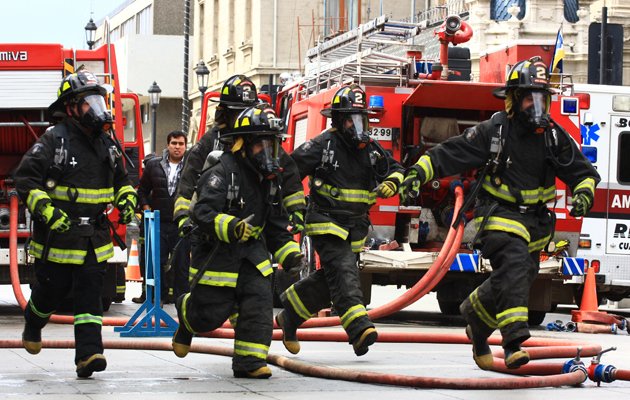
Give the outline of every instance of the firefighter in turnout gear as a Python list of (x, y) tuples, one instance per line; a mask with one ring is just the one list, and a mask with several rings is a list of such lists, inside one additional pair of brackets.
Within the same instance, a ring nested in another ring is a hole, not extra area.
[(127, 224), (133, 217), (137, 199), (123, 164), (119, 147), (107, 133), (111, 129), (112, 119), (104, 100), (107, 91), (90, 72), (83, 70), (63, 78), (58, 93), (58, 99), (48, 108), (52, 116), (66, 115), (61, 122), (47, 130), (25, 155), (15, 173), (15, 183), (19, 195), (34, 217), (34, 228), (29, 250), (35, 261), (36, 282), (25, 310), (25, 326), (22, 337), (23, 345), (30, 354), (37, 354), (41, 349), (41, 331), (62, 300), (70, 293), (73, 299), (76, 373), (80, 377), (90, 377), (93, 372), (105, 370), (106, 366), (101, 335), (103, 308), (101, 297), (103, 282), (107, 266), (106, 261), (115, 254), (110, 235), (110, 223), (105, 212), (109, 203), (113, 203), (119, 210), (120, 223)]
[(332, 127), (313, 139), (300, 146), (291, 155), (298, 166), (301, 178), (309, 176), (310, 200), (306, 215), (305, 232), (310, 237), (321, 261), (321, 269), (291, 286), (280, 296), (284, 308), (275, 319), (283, 331), (283, 342), (288, 351), (294, 354), (299, 353), (300, 345), (295, 332), (298, 327), (321, 309), (329, 306), (332, 301), (357, 356), (364, 355), (377, 338), (377, 333), (364, 308), (357, 264), (357, 254), (362, 250), (370, 224), (368, 213), (377, 196), (387, 198), (396, 194), (403, 178), (403, 168), (376, 142), (370, 139), (367, 126), (368, 113), (365, 93), (357, 84), (339, 88), (333, 97), (331, 107), (323, 110), (322, 114), (332, 119)]
[(245, 110), (238, 116), (230, 133), (226, 134), (230, 140), (230, 149), (222, 154), (218, 162), (202, 174), (196, 192), (197, 200), (191, 212), (192, 221), (199, 227), (192, 235), (193, 246), (190, 271), (191, 281), (191, 292), (180, 297), (175, 304), (180, 324), (173, 338), (173, 350), (178, 357), (187, 356), (194, 333), (215, 330), (228, 318), (236, 307), (239, 311), (235, 332), (233, 364), (234, 377), (269, 378), (272, 374), (266, 362), (273, 326), (273, 305), (271, 285), (272, 264), (263, 237), (280, 237), (284, 243), (275, 255), (282, 262), (289, 257), (302, 259), (298, 244), (293, 241), (291, 233), (286, 229), (288, 220), (281, 226), (269, 222), (269, 218), (273, 216), (282, 205), (277, 180), (279, 174), (278, 153), (280, 145), (280, 122), (269, 105), (265, 103)]
[[(239, 113), (245, 109), (258, 103), (256, 87), (252, 81), (243, 75), (234, 75), (225, 81), (221, 89), (219, 100), (211, 99), (219, 102), (216, 108), (214, 124), (190, 150), (183, 169), (175, 205), (174, 220), (178, 223), (180, 230), (181, 237), (192, 228), (189, 218), (190, 201), (207, 158), (210, 153), (216, 151), (218, 155), (231, 140), (226, 134), (230, 132)], [(303, 227), (303, 211), (305, 207), (305, 201), (303, 189), (297, 169), (289, 156), (281, 148), (280, 153), (280, 165), (283, 169), (282, 178), (283, 204), (288, 212), (294, 229), (298, 230)]]
[(509, 71), (505, 86), (495, 91), (495, 96), (505, 99), (505, 111), (497, 112), (492, 118), (464, 131), (462, 135), (454, 137), (427, 151), (407, 173), (402, 189), (403, 196), (418, 191), (419, 187), (433, 179), (452, 175), (477, 168), (479, 172), (477, 177), (478, 193), (473, 217), (479, 232), (473, 243), (492, 264), (492, 272), (489, 278), (471, 293), (459, 308), (467, 322), (466, 332), (473, 344), (473, 359), (481, 369), (491, 369), (493, 362), (493, 356), (486, 340), (495, 329), (501, 330), (506, 368), (517, 368), (529, 361), (529, 354), (519, 346), (530, 336), (528, 325), (528, 304), (530, 287), (538, 272), (540, 253), (552, 239), (555, 222), (555, 213), (547, 208), (547, 203), (553, 203), (556, 197), (555, 178), (559, 178), (572, 189), (574, 205), (572, 215), (583, 216), (592, 205), (596, 186), (600, 180), (599, 174), (581, 152), (572, 138), (549, 117), (550, 96), (548, 69), (538, 56), (518, 63)]

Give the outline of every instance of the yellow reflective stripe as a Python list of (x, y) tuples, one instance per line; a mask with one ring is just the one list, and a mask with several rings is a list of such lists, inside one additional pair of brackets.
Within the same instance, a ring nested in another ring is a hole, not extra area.
[(71, 201), (83, 204), (104, 204), (111, 203), (114, 197), (114, 191), (113, 187), (100, 189), (79, 188), (63, 186), (58, 186), (48, 192), (52, 199), (64, 201)]
[(357, 241), (352, 241), (351, 244), (352, 252), (354, 253), (358, 253), (362, 251), (366, 240), (367, 236)]
[(87, 313), (83, 314), (80, 314), (74, 315), (74, 325), (78, 325), (92, 323), (100, 325), (102, 325), (102, 316), (94, 315)]
[(595, 189), (595, 181), (594, 179), (589, 177), (578, 183), (572, 191), (574, 193), (579, 190), (588, 190), (594, 197)]
[(292, 285), (283, 293), (289, 301), (297, 315), (306, 320), (308, 320), (312, 314), (305, 306), (299, 297), (293, 285)]
[(182, 215), (184, 215), (188, 213), (190, 206), (191, 201), (190, 200), (180, 196), (176, 200), (174, 204), (174, 218), (177, 219)]
[(132, 194), (134, 198), (136, 194), (136, 193), (132, 186), (128, 185), (125, 185), (120, 188), (116, 194), (114, 201), (115, 204), (118, 204), (122, 197), (127, 194)]
[(116, 287), (116, 293), (119, 294), (123, 294), (125, 293), (126, 285), (119, 285), (117, 286)]
[(347, 330), (349, 325), (353, 321), (357, 318), (363, 316), (367, 316), (367, 312), (365, 308), (362, 304), (359, 304), (349, 308), (348, 311), (341, 316), (341, 320), (343, 328)]
[[(362, 203), (370, 205), (376, 203), (376, 193), (367, 190), (338, 188), (328, 184), (324, 184), (321, 188), (317, 189), (317, 193), (321, 195), (335, 200), (348, 202), (351, 203)], [(337, 191), (336, 195), (331, 194), (331, 191)]]
[(491, 182), (491, 178), (488, 176), (486, 176), (482, 184), (482, 188), (493, 196), (495, 197), (511, 203), (516, 203), (516, 199), (510, 192), (507, 185), (503, 184), (502, 183), (499, 187), (495, 187)]
[(28, 305), (31, 311), (40, 318), (45, 319), (49, 318), (54, 312), (55, 311), (53, 311), (49, 313), (43, 313), (38, 310), (35, 306), (32, 301), (32, 299), (30, 299)]
[(226, 214), (219, 213), (215, 218), (215, 232), (219, 240), (229, 243), (230, 242), (229, 237), (229, 225), (230, 221), (234, 220), (236, 217)]
[(242, 340), (235, 340), (234, 345), (234, 354), (242, 356), (251, 356), (266, 360), (269, 349), (269, 346), (257, 343), (241, 341)]
[(515, 307), (507, 309), (502, 312), (497, 314), (498, 323), (498, 327), (501, 328), (509, 324), (516, 322), (528, 322), (528, 307)]
[(192, 333), (196, 333), (191, 327), (187, 319), (187, 309), (186, 305), (188, 300), (191, 295), (190, 291), (189, 293), (186, 293), (182, 301), (181, 307), (180, 311), (181, 311), (183, 321), (179, 321), (180, 325), (181, 324), (183, 323), (187, 330)]
[[(238, 273), (224, 272), (209, 271), (205, 271), (197, 283), (210, 286), (225, 287), (234, 287), (235, 289), (238, 277)], [(197, 273), (198, 269), (191, 267), (189, 269), (189, 278), (192, 279)]]
[(306, 206), (305, 196), (303, 191), (299, 191), (288, 195), (283, 198), (283, 203), (284, 207), (288, 210), (299, 206), (304, 207)]
[(111, 242), (103, 246), (96, 248), (95, 249), (95, 255), (98, 263), (99, 262), (103, 262), (114, 256), (114, 250), (113, 245)]
[(310, 236), (314, 235), (318, 235), (331, 234), (339, 237), (344, 240), (348, 237), (349, 232), (332, 222), (323, 222), (321, 223), (306, 223), (305, 230), (306, 234)]
[(51, 200), (47, 193), (41, 190), (37, 189), (32, 189), (29, 193), (27, 197), (27, 207), (32, 214), (36, 214), (39, 207), (39, 201), (46, 200), (51, 201)]
[(400, 172), (395, 172), (391, 174), (384, 180), (391, 180), (395, 181), (400, 185), (404, 179), (404, 174), (403, 174)]
[(521, 190), (520, 192), (523, 199), (523, 204), (536, 204), (540, 202), (545, 203), (555, 199), (556, 191), (555, 185), (546, 188), (540, 187), (536, 189), (528, 190)]
[[(484, 227), (484, 230), (488, 230), (501, 231), (512, 233), (523, 238), (529, 243), (531, 239), (528, 231), (523, 224), (514, 220), (509, 219), (495, 216), (488, 217), (488, 221)], [(478, 217), (473, 219), (478, 229), (484, 217)]]
[(473, 309), (477, 315), (481, 320), (484, 323), (489, 327), (493, 329), (497, 328), (497, 320), (490, 315), (483, 305), (479, 299), (478, 294), (478, 287), (469, 295), (469, 299), (471, 303)]
[(424, 184), (429, 181), (433, 179), (434, 173), (434, 171), (430, 157), (427, 155), (422, 155), (415, 165), (418, 165), (423, 171), (425, 176), (423, 181), (422, 184)]
[(263, 276), (267, 276), (271, 274), (273, 271), (273, 267), (270, 261), (268, 260), (264, 260), (264, 261), (256, 265), (256, 268), (261, 272)]
[(232, 328), (236, 328), (239, 314), (238, 312), (235, 312), (228, 317), (229, 323), (231, 324)]
[(299, 245), (293, 241), (289, 241), (283, 246), (274, 253), (274, 258), (278, 263), (282, 264), (288, 255), (294, 253), (299, 253), (300, 249)]
[(529, 253), (542, 250), (549, 241), (552, 235), (548, 235), (536, 241), (528, 243), (528, 249)]
[[(87, 250), (79, 250), (61, 249), (50, 246), (47, 261), (65, 264), (74, 264), (79, 265), (83, 264), (84, 259), (87, 254)], [(44, 245), (41, 244), (34, 241), (31, 241), (29, 249), (32, 256), (36, 258), (41, 259), (43, 256)]]

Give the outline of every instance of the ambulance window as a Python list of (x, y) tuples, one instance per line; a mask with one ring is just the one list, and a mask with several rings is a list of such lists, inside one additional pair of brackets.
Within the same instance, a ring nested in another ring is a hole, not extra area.
[(618, 179), (619, 183), (624, 184), (630, 184), (630, 157), (627, 155), (630, 154), (630, 132), (626, 131), (621, 133), (619, 137), (619, 142), (617, 158), (618, 156)]

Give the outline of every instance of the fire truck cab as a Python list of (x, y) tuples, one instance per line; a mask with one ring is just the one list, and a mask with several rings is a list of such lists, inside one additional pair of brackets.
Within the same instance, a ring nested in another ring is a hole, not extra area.
[[(144, 157), (139, 100), (135, 94), (121, 94), (117, 80), (118, 76), (114, 45), (105, 45), (93, 50), (76, 50), (65, 48), (59, 44), (0, 44), (0, 283), (10, 283), (9, 267), (10, 263), (9, 244), (10, 228), (10, 197), (16, 194), (12, 174), (26, 152), (51, 124), (51, 118), (46, 109), (56, 98), (60, 82), (64, 76), (83, 66), (95, 74), (101, 83), (107, 83), (113, 87), (113, 91), (106, 99), (114, 120), (113, 129), (129, 161), (125, 164), (134, 185), (138, 183), (142, 167), (141, 162)], [(17, 233), (18, 241), (18, 266), (21, 283), (31, 283), (34, 277), (25, 244), (30, 235), (31, 216), (24, 204), (19, 204)], [(115, 256), (109, 260), (109, 268), (103, 295), (104, 305), (107, 309), (116, 292), (116, 268), (127, 264), (127, 252), (115, 244)], [(117, 223), (118, 211), (111, 207), (108, 211), (119, 236), (125, 240), (125, 226)]]

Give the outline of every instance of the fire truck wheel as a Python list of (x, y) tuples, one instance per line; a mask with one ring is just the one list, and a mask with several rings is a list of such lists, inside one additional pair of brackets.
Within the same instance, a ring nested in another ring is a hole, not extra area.
[(103, 311), (105, 312), (109, 310), (112, 303), (112, 298), (110, 297), (102, 297), (102, 301)]
[(444, 300), (438, 300), (438, 304), (441, 312), (445, 315), (459, 315), (459, 306), (461, 303), (460, 301)]

